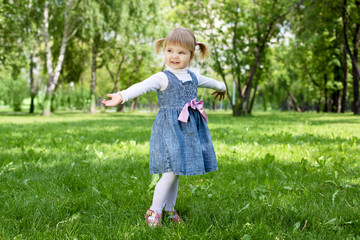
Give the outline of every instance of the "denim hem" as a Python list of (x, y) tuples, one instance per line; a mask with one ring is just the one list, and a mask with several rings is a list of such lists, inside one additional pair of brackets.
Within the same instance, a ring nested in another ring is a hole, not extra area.
[(219, 169), (217, 168), (214, 168), (210, 169), (206, 169), (206, 170), (201, 172), (189, 173), (177, 172), (172, 170), (162, 171), (150, 171), (150, 174), (161, 174), (169, 172), (173, 172), (176, 175), (190, 176), (195, 175), (201, 175), (205, 174), (209, 172), (216, 171)]

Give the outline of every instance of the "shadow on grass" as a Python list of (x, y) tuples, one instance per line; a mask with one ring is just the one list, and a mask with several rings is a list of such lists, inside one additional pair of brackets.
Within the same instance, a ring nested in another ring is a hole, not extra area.
[[(292, 238), (309, 236), (325, 238), (350, 237), (360, 234), (360, 201), (360, 190), (358, 186), (346, 186), (343, 182), (346, 177), (359, 178), (359, 169), (336, 165), (317, 166), (305, 161), (299, 163), (283, 162), (277, 161), (273, 155), (269, 154), (264, 157), (247, 161), (232, 161), (226, 158), (219, 161), (219, 171), (199, 176), (181, 177), (178, 197), (177, 208), (185, 221), (185, 227), (176, 228), (176, 233), (181, 237), (203, 236), (207, 238), (239, 239), (246, 235), (265, 239), (270, 235), (285, 236)], [(42, 237), (56, 237), (64, 238), (93, 235), (97, 238), (112, 238), (116, 232), (118, 238), (124, 238), (130, 234), (135, 239), (141, 239), (144, 233), (149, 237), (156, 237), (160, 234), (171, 234), (175, 228), (165, 223), (165, 227), (150, 232), (144, 223), (143, 214), (151, 204), (152, 192), (148, 189), (152, 178), (148, 173), (148, 160), (135, 153), (134, 160), (129, 161), (129, 155), (105, 159), (98, 156), (93, 152), (80, 152), (74, 157), (74, 153), (65, 151), (61, 153), (49, 151), (38, 155), (13, 154), (13, 159), (17, 159), (14, 166), (4, 169), (0, 176), (0, 193), (2, 224), (1, 228), (4, 238), (13, 238), (19, 234), (26, 238), (42, 233)]]
[(251, 144), (259, 144), (264, 146), (276, 144), (290, 144), (295, 146), (307, 144), (325, 145), (334, 144), (351, 143), (359, 141), (359, 137), (353, 136), (349, 136), (345, 138), (337, 136), (330, 136), (318, 135), (310, 133), (302, 133), (298, 135), (294, 135), (290, 133), (282, 131), (279, 133), (265, 133), (257, 130), (253, 132), (244, 131), (238, 130), (234, 130), (229, 135), (229, 129), (226, 127), (215, 127), (211, 132), (212, 138), (223, 142), (229, 145), (235, 145), (240, 143)]
[(288, 124), (297, 124), (301, 122), (317, 125), (328, 124), (344, 123), (353, 124), (360, 124), (360, 115), (348, 114), (320, 113), (306, 113), (284, 112), (262, 112), (244, 116), (238, 117), (234, 117), (228, 113), (223, 114), (210, 112), (208, 113), (210, 121), (213, 119), (229, 121), (235, 120), (235, 122), (242, 123), (264, 123), (266, 120), (266, 123), (279, 123), (284, 122)]
[(67, 121), (22, 124), (4, 123), (0, 125), (0, 132), (2, 133), (2, 137), (6, 142), (24, 146), (32, 146), (36, 141), (40, 145), (44, 146), (56, 144), (59, 139), (59, 144), (69, 144), (65, 141), (78, 141), (90, 144), (95, 142), (106, 143), (113, 143), (117, 140), (122, 141), (135, 141), (141, 143), (149, 141), (151, 129), (153, 122), (153, 117), (136, 117), (136, 120), (126, 117), (126, 118), (119, 116), (112, 116), (112, 119), (87, 120)]

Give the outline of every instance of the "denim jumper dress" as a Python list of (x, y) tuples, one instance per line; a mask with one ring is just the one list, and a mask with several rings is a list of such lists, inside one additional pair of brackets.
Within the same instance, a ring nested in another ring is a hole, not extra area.
[(198, 81), (194, 73), (188, 70), (188, 73), (191, 75), (192, 81), (181, 82), (175, 75), (166, 69), (164, 72), (168, 79), (168, 85), (166, 89), (162, 91), (157, 91), (159, 106), (159, 111), (156, 117), (152, 128), (150, 140), (150, 155), (149, 168), (151, 174), (156, 174), (172, 172), (176, 175), (198, 175), (213, 171), (218, 170), (216, 157), (206, 120), (198, 111), (188, 107), (189, 117), (187, 122), (178, 121), (178, 118), (185, 104), (197, 97), (197, 93)]

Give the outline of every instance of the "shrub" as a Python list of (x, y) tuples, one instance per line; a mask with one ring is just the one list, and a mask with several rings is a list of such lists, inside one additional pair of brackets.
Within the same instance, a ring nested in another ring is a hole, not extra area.
[(24, 99), (28, 97), (29, 95), (29, 87), (27, 81), (19, 76), (19, 77), (14, 78), (6, 74), (0, 76), (0, 100), (1, 100), (6, 104), (4, 105), (8, 105), (12, 107), (14, 111), (21, 111), (21, 105)]

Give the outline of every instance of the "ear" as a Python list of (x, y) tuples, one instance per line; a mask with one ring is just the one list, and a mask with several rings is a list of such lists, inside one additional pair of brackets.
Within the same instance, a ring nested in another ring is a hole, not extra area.
[(194, 52), (191, 52), (191, 54), (189, 62), (191, 62), (193, 60), (194, 56)]

